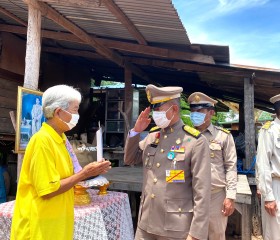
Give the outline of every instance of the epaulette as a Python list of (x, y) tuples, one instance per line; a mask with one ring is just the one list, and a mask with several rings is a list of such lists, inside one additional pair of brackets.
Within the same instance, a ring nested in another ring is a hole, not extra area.
[(228, 134), (230, 134), (230, 131), (221, 127), (216, 126), (218, 129)]
[(262, 127), (262, 129), (264, 129), (268, 130), (270, 127), (272, 122), (271, 121), (267, 121)]
[(196, 138), (197, 138), (201, 135), (200, 131), (196, 130), (196, 129), (191, 127), (187, 125), (184, 125), (183, 128), (183, 130)]
[(154, 126), (156, 127), (151, 128), (149, 132), (150, 133), (158, 131), (160, 131), (161, 128), (157, 127), (159, 126)]

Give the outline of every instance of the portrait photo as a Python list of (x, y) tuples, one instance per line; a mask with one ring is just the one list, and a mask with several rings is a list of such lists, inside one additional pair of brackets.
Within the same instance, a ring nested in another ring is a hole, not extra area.
[(15, 151), (18, 153), (23, 153), (25, 150), (28, 143), (30, 139), (40, 128), (45, 119), (43, 115), (42, 106), (42, 92), (29, 89), (22, 87), (18, 87), (17, 110), (17, 127), (16, 136)]

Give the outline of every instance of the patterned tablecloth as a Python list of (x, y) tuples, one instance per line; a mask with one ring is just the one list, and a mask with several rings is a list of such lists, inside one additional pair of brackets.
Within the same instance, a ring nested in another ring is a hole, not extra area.
[[(74, 232), (74, 240), (134, 240), (134, 234), (131, 214), (129, 202), (127, 194), (118, 192), (111, 192), (109, 191), (107, 195), (101, 196), (97, 195), (97, 190), (88, 190), (91, 196), (92, 202), (90, 205), (84, 206), (76, 206), (74, 211), (75, 215)], [(0, 204), (0, 240), (9, 240), (10, 234), (11, 222), (14, 205), (14, 201)]]

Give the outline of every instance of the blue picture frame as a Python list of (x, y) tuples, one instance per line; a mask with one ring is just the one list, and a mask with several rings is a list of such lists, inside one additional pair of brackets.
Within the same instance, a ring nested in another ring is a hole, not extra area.
[(16, 133), (15, 152), (20, 153), (24, 153), (27, 145), (31, 138), (40, 128), (42, 124), (45, 120), (42, 109), (42, 97), (43, 93), (39, 91), (34, 90), (18, 86), (17, 109), (17, 126)]

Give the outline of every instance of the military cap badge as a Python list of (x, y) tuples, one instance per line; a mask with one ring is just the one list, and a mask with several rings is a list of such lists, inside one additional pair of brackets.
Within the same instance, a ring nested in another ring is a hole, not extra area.
[(151, 101), (151, 95), (150, 90), (147, 90), (147, 98), (150, 103)]
[(195, 102), (199, 102), (200, 100), (200, 96), (198, 95), (196, 95), (194, 99)]

